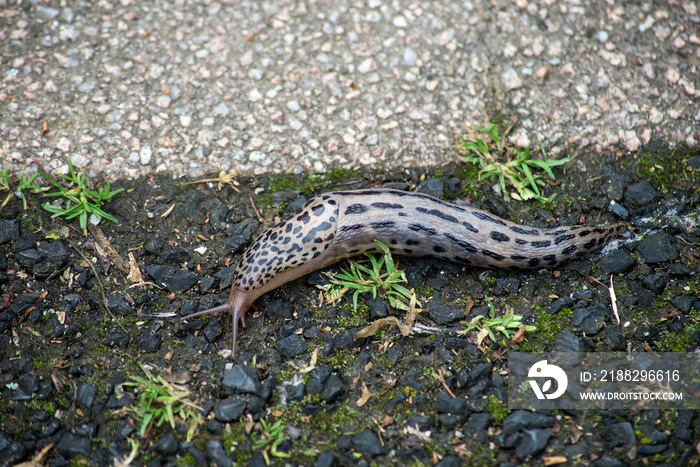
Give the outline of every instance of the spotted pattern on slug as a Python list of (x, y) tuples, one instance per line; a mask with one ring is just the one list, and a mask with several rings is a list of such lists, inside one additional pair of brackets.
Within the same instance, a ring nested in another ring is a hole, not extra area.
[(485, 267), (508, 267), (531, 268), (555, 266), (567, 260), (582, 257), (604, 245), (623, 230), (624, 226), (588, 227), (581, 226), (540, 229), (515, 224), (478, 209), (453, 205), (424, 194), (384, 189), (371, 189), (328, 193), (310, 200), (286, 220), (276, 225), (261, 235), (244, 254), (234, 274), (234, 285), (244, 291), (270, 289), (266, 284), (284, 273), (286, 281), (350, 256), (367, 251), (376, 251), (375, 238), (389, 246), (395, 253), (431, 257), (464, 264)]

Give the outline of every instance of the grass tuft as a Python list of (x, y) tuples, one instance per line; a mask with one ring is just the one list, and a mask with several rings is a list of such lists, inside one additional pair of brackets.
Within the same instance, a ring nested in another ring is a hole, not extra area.
[(508, 128), (501, 134), (495, 124), (492, 123), (485, 127), (476, 127), (476, 131), (470, 127), (460, 146), (466, 150), (468, 155), (463, 158), (465, 162), (479, 166), (478, 178), (498, 178), (505, 199), (509, 200), (508, 185), (512, 186), (515, 190), (510, 192), (510, 197), (519, 200), (536, 199), (545, 203), (551, 202), (557, 194), (544, 198), (540, 189), (545, 185), (542, 172), (554, 180), (555, 178), (552, 168), (569, 162), (570, 157), (556, 160), (547, 158), (545, 151), (541, 148), (543, 159), (532, 159), (529, 148), (520, 149), (506, 145), (506, 137), (513, 125)]
[(85, 236), (87, 236), (86, 226), (89, 214), (117, 223), (117, 219), (101, 209), (105, 202), (124, 190), (123, 187), (113, 191), (108, 181), (105, 188), (100, 188), (96, 191), (88, 190), (86, 183), (86, 175), (76, 173), (71, 163), (69, 161), (70, 176), (61, 174), (59, 176), (69, 182), (69, 186), (65, 187), (41, 170), (39, 172), (47, 181), (56, 187), (59, 191), (44, 195), (51, 197), (63, 197), (66, 201), (66, 207), (60, 207), (47, 203), (41, 205), (44, 209), (54, 214), (52, 218), (62, 216), (69, 220), (78, 216), (80, 225)]

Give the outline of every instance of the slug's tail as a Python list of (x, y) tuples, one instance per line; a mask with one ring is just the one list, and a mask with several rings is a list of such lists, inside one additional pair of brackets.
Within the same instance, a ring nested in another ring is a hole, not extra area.
[(232, 316), (232, 358), (235, 357), (237, 341), (238, 323), (240, 322), (243, 328), (246, 327), (244, 316), (247, 311), (258, 296), (239, 289), (233, 286), (228, 299), (224, 304), (201, 311), (181, 318), (183, 320), (194, 318), (208, 314), (214, 314), (222, 312), (230, 312)]

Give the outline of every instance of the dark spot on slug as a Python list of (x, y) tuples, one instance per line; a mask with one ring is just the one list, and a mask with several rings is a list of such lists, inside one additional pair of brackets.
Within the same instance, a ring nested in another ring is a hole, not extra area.
[(530, 242), (517, 238), (516, 237), (515, 243), (519, 245), (526, 245)]
[(405, 248), (404, 251), (405, 254), (409, 254), (409, 255), (413, 253), (413, 250), (411, 249)]
[(296, 218), (297, 221), (303, 222), (303, 224), (307, 224), (310, 220), (310, 217), (308, 212), (305, 212)]
[(565, 241), (575, 238), (575, 235), (571, 234), (567, 235), (561, 235), (556, 237), (554, 242), (556, 246), (557, 245), (562, 242)]
[(365, 206), (361, 204), (353, 204), (349, 206), (348, 206), (344, 214), (346, 215), (351, 214), (359, 214), (363, 213), (367, 210), (366, 206)]
[(547, 240), (545, 241), (532, 241), (531, 244), (533, 247), (540, 248), (546, 248), (550, 246), (551, 245), (551, 241)]
[(556, 255), (554, 254), (549, 254), (551, 255), (546, 255), (542, 257), (543, 260), (548, 261), (552, 261), (556, 259)]
[(566, 248), (562, 250), (562, 254), (567, 255), (569, 255), (574, 252), (577, 248), (577, 246), (575, 245), (571, 245)]
[(479, 230), (472, 225), (471, 223), (464, 221), (463, 220), (462, 225), (469, 231), (475, 233), (479, 233)]
[(416, 211), (426, 214), (431, 215), (450, 222), (455, 223), (459, 223), (458, 219), (451, 215), (445, 213), (439, 210), (435, 209), (430, 210), (422, 207), (416, 207)]
[(506, 226), (507, 224), (503, 221), (499, 219), (492, 217), (485, 213), (480, 211), (473, 211), (470, 213), (476, 217), (484, 221), (492, 222), (493, 223), (499, 225)]
[(411, 230), (419, 232), (422, 231), (427, 233), (431, 235), (436, 235), (438, 231), (434, 229), (429, 227), (424, 226), (420, 224), (415, 223), (410, 225), (407, 227)]
[(567, 230), (565, 229), (557, 229), (559, 230), (549, 232), (545, 232), (545, 235), (548, 236), (557, 236), (567, 232)]
[(393, 221), (380, 221), (378, 222), (374, 222), (370, 223), (370, 226), (374, 228), (389, 228), (395, 226), (395, 222)]
[(398, 204), (394, 203), (376, 202), (371, 204), (371, 206), (376, 208), (383, 209), (403, 209), (403, 205)]
[(295, 229), (294, 227), (293, 234), (295, 234), (295, 235), (300, 233), (302, 229), (302, 226), (297, 226)]
[(539, 236), (540, 232), (536, 229), (527, 229), (517, 226), (510, 226), (509, 229), (514, 232), (519, 234), (526, 235), (535, 236)]
[(593, 239), (583, 245), (583, 248), (588, 249), (590, 249), (596, 246), (596, 239)]
[(309, 231), (306, 236), (302, 239), (302, 243), (306, 244), (312, 241), (318, 236), (317, 233), (325, 231), (331, 228), (332, 224), (326, 221), (324, 221)]
[(583, 230), (578, 234), (580, 237), (584, 237), (591, 233), (590, 230)]
[(489, 250), (482, 250), (482, 253), (486, 256), (490, 257), (497, 260), (503, 260), (504, 258), (504, 256)]
[(286, 228), (285, 226), (285, 231), (286, 233), (290, 233), (293, 227), (293, 224), (291, 223), (287, 223)]
[(323, 204), (319, 204), (319, 205), (314, 206), (311, 208), (315, 216), (319, 216), (322, 215), (325, 210), (325, 206)]
[(518, 261), (526, 260), (527, 258), (526, 256), (515, 254), (516, 255), (511, 255), (511, 259)]
[(404, 217), (408, 215), (404, 212), (400, 212), (397, 214), (401, 217)]
[(500, 242), (506, 242), (510, 241), (510, 238), (506, 235), (501, 232), (495, 231), (490, 232), (490, 237), (494, 240)]
[(447, 250), (443, 247), (438, 245), (434, 245), (436, 246), (433, 246), (433, 251), (438, 252), (436, 253), (441, 253), (446, 251)]
[(411, 239), (407, 239), (406, 241), (406, 245), (411, 246), (419, 245), (420, 242), (416, 241), (418, 240)]
[(365, 226), (362, 224), (354, 224), (356, 225), (348, 226), (344, 226), (339, 229), (343, 232), (345, 232), (353, 230), (361, 229)]
[(535, 266), (539, 265), (540, 261), (538, 258), (532, 258), (528, 261), (528, 265), (531, 267), (535, 267)]
[(464, 249), (470, 252), (475, 253), (477, 252), (477, 250), (473, 245), (466, 241), (458, 238), (450, 234), (445, 234), (445, 237)]

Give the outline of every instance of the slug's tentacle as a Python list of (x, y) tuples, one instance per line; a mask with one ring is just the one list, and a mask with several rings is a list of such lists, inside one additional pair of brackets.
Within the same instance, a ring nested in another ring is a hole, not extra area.
[(379, 240), (397, 254), (424, 256), (480, 267), (523, 268), (553, 267), (567, 260), (582, 257), (600, 248), (625, 229), (623, 224), (601, 227), (580, 226), (540, 229), (519, 225), (475, 208), (454, 205), (424, 194), (385, 189), (371, 189), (322, 194), (313, 198), (288, 218), (264, 232), (245, 252), (235, 271), (232, 289), (227, 303), (189, 316), (182, 319), (226, 311), (233, 314), (233, 351), (235, 356), (238, 321), (245, 327), (244, 314), (259, 296), (292, 280), (346, 258), (368, 251), (379, 251), (373, 240)]

